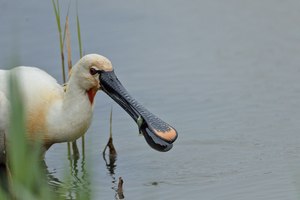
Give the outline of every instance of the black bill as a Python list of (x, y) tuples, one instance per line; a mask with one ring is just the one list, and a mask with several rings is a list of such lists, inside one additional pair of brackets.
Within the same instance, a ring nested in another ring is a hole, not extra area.
[(140, 133), (143, 134), (148, 144), (153, 148), (159, 151), (167, 151), (171, 149), (173, 145), (172, 143), (176, 140), (177, 136), (177, 131), (172, 127), (168, 124), (160, 119), (145, 108), (134, 99), (130, 95), (115, 75), (114, 70), (109, 72), (101, 72), (99, 77), (102, 90), (107, 94), (123, 108), (134, 120), (137, 123)]

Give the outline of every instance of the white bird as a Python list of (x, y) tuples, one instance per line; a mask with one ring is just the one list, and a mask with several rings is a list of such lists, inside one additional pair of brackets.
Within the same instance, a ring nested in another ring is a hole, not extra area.
[(85, 133), (90, 126), (93, 113), (94, 102), (94, 98), (98, 90), (102, 90), (117, 102), (120, 106), (124, 108), (137, 123), (140, 131), (144, 136), (149, 145), (155, 149), (161, 151), (168, 151), (177, 137), (177, 133), (175, 129), (152, 114), (131, 97), (119, 81), (114, 73), (111, 62), (103, 56), (95, 54), (89, 54), (80, 59), (73, 67), (68, 81), (65, 87), (59, 85), (55, 79), (44, 71), (34, 67), (27, 67), (23, 66), (14, 68), (10, 70), (0, 70), (0, 141), (3, 137), (3, 133), (7, 134), (10, 103), (7, 84), (9, 75), (13, 73), (17, 79), (20, 86), (23, 103), (25, 111), (25, 121), (28, 139), (34, 141), (38, 139), (42, 141), (43, 146), (46, 151), (54, 143), (74, 141)]

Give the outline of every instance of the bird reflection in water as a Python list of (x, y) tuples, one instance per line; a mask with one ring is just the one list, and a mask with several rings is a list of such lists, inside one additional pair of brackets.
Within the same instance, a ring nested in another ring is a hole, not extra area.
[[(62, 196), (63, 196), (67, 199), (76, 199), (83, 194), (89, 200), (91, 196), (90, 184), (88, 176), (88, 172), (86, 169), (84, 145), (82, 145), (82, 151), (80, 156), (79, 152), (77, 148), (74, 149), (74, 145), (71, 143), (72, 148), (68, 148), (68, 155), (69, 167), (71, 175), (71, 178), (63, 182), (56, 177), (57, 171), (52, 169), (51, 172), (44, 161), (44, 168), (47, 175), (49, 185), (57, 192)], [(108, 173), (112, 180), (112, 187), (111, 187), (114, 191), (114, 195), (115, 199), (124, 199), (123, 188), (123, 181), (122, 177), (116, 178), (115, 174), (117, 157), (117, 152), (115, 146), (114, 148), (112, 133), (112, 110), (111, 108), (110, 117), (110, 129), (109, 138), (107, 143), (102, 153), (103, 159), (105, 163)]]
[(91, 199), (90, 179), (89, 179), (87, 170), (86, 169), (86, 165), (85, 157), (84, 148), (82, 149), (81, 156), (79, 155), (79, 151), (74, 150), (72, 146), (71, 152), (68, 152), (68, 157), (70, 172), (70, 176), (65, 177), (69, 177), (63, 181), (56, 177), (57, 172), (54, 168), (50, 170), (44, 161), (44, 167), (46, 175), (47, 175), (48, 183), (53, 190), (61, 196), (65, 197), (67, 199), (74, 200), (79, 198), (80, 199)]

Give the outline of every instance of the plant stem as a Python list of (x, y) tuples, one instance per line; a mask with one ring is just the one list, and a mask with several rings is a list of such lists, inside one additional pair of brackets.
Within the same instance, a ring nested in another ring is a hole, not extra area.
[(56, 4), (54, 0), (52, 0), (52, 2), (55, 14), (57, 26), (59, 35), (60, 49), (61, 60), (62, 72), (62, 76), (64, 84), (66, 82), (65, 69), (64, 58), (64, 54), (63, 39), (61, 26), (60, 13), (59, 1), (57, 0), (56, 0)]

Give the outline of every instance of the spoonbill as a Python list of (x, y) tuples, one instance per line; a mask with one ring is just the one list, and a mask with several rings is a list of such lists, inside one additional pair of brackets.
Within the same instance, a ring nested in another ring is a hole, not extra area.
[[(43, 150), (46, 151), (55, 143), (68, 142), (73, 141), (82, 136), (90, 126), (93, 113), (94, 103), (94, 99), (97, 91), (102, 90), (121, 106), (133, 119), (137, 123), (139, 130), (144, 136), (148, 144), (153, 148), (159, 151), (169, 151), (172, 147), (172, 143), (177, 139), (177, 132), (174, 128), (151, 113), (134, 99), (129, 94), (118, 79), (114, 72), (111, 62), (106, 57), (96, 54), (90, 54), (81, 58), (72, 68), (69, 79), (65, 86), (59, 85), (55, 79), (44, 71), (35, 67), (20, 66), (9, 70), (0, 70), (0, 139), (3, 143), (4, 134), (10, 134), (7, 132), (10, 101), (8, 93), (7, 84), (10, 73), (14, 73), (19, 83), (25, 111), (25, 121), (28, 141), (34, 141), (38, 139), (42, 141)], [(3, 148), (0, 141), (0, 149)]]

